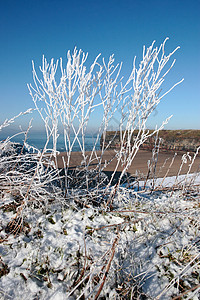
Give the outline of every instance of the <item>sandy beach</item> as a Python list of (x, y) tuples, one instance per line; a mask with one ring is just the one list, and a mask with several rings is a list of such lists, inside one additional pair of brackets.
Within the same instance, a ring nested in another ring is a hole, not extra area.
[[(182, 154), (177, 154), (172, 165), (170, 169), (168, 169), (174, 156), (174, 153), (168, 152), (170, 153), (159, 153), (157, 165), (156, 170), (156, 176), (161, 177), (165, 176), (165, 175), (168, 170), (167, 176), (174, 176), (178, 174), (182, 160)], [(142, 175), (146, 175), (148, 171), (148, 167), (147, 162), (151, 159), (152, 153), (149, 151), (140, 150), (137, 154), (131, 165), (127, 171), (134, 177), (137, 171)], [(102, 166), (106, 161), (108, 162), (112, 160), (104, 170), (109, 173), (114, 171), (116, 165), (117, 159), (112, 157), (116, 156), (114, 150), (106, 150), (102, 158)], [(72, 152), (70, 162), (70, 169), (74, 169), (76, 166), (80, 166), (83, 158), (81, 152)], [(63, 168), (63, 157), (66, 162), (67, 158), (67, 152), (61, 152), (57, 158), (59, 168)], [(196, 158), (191, 170), (191, 173), (195, 172), (199, 170), (200, 162), (200, 158), (199, 154)], [(186, 174), (188, 170), (190, 164), (190, 160), (187, 160), (187, 163), (184, 163), (180, 174)], [(93, 154), (91, 165), (90, 163), (90, 168), (94, 168), (98, 166), (98, 161)], [(120, 164), (117, 171), (121, 172), (123, 168)], [(91, 156), (91, 152), (87, 151), (86, 154), (88, 158)], [(101, 155), (101, 151), (97, 151), (98, 160)], [(192, 157), (195, 154), (191, 154)]]

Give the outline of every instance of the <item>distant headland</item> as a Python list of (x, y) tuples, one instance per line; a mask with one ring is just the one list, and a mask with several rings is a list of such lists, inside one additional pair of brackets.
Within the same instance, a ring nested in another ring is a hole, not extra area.
[[(160, 144), (159, 151), (164, 152), (187, 152), (187, 151), (191, 152), (195, 152), (200, 145), (200, 130), (160, 130), (158, 136), (161, 140), (160, 139)], [(116, 149), (121, 146), (120, 137), (120, 131), (106, 131), (105, 146), (107, 146), (110, 142), (109, 149)], [(140, 147), (140, 149), (145, 150), (150, 150), (150, 151), (154, 148), (155, 142), (155, 135), (153, 135), (144, 142)], [(132, 142), (138, 133), (138, 130), (136, 130), (132, 139)], [(103, 136), (101, 136), (100, 145), (102, 148), (103, 140)], [(153, 132), (152, 129), (148, 131)]]

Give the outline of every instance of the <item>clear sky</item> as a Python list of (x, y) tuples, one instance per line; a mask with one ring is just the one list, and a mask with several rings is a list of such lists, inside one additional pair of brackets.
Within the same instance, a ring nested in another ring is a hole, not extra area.
[[(34, 60), (36, 66), (40, 66), (43, 53), (48, 58), (66, 58), (67, 49), (73, 50), (75, 46), (89, 53), (89, 57), (93, 60), (100, 51), (103, 57), (107, 58), (114, 52), (117, 63), (123, 61), (122, 75), (127, 76), (131, 69), (134, 56), (141, 57), (143, 44), (149, 46), (154, 39), (157, 47), (166, 37), (170, 38), (165, 49), (170, 52), (177, 46), (181, 47), (174, 56), (177, 60), (175, 66), (166, 79), (170, 85), (184, 78), (184, 82), (169, 94), (158, 107), (150, 121), (149, 127), (153, 127), (173, 113), (173, 118), (167, 126), (166, 129), (200, 129), (200, 0), (195, 0), (70, 0), (0, 0), (0, 103), (0, 123), (22, 111), (34, 106), (26, 85), (33, 82), (31, 61)], [(22, 118), (20, 122), (24, 122)]]

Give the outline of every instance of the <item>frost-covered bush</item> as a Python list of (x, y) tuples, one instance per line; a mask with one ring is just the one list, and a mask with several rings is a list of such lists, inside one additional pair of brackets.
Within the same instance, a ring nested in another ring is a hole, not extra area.
[[(141, 145), (151, 136), (160, 130), (168, 121), (168, 119), (158, 128), (153, 131), (149, 132), (146, 127), (146, 122), (163, 97), (176, 86), (179, 82), (163, 93), (161, 93), (161, 88), (166, 76), (175, 63), (175, 59), (168, 65), (172, 56), (176, 51), (178, 47), (172, 52), (167, 55), (165, 53), (165, 45), (167, 38), (159, 47), (155, 47), (153, 42), (151, 46), (147, 48), (143, 47), (143, 57), (137, 68), (135, 57), (132, 70), (126, 82), (120, 75), (122, 64), (115, 65), (114, 55), (109, 56), (108, 63), (104, 58), (100, 61), (100, 55), (97, 56), (91, 66), (86, 68), (87, 55), (80, 50), (75, 49), (72, 54), (68, 50), (67, 57), (67, 62), (64, 67), (62, 59), (55, 61), (52, 59), (49, 64), (43, 56), (42, 65), (38, 76), (33, 62), (33, 73), (34, 85), (28, 85), (30, 93), (36, 108), (44, 122), (46, 131), (47, 141), (46, 148), (50, 139), (53, 138), (53, 155), (55, 159), (55, 166), (57, 166), (57, 141), (60, 134), (63, 134), (65, 143), (65, 150), (67, 153), (67, 160), (65, 161), (66, 173), (67, 174), (74, 145), (78, 143), (81, 149), (82, 159), (81, 169), (88, 170), (94, 157), (98, 163), (95, 169), (100, 172), (104, 170), (106, 164), (101, 162), (103, 155), (109, 146), (105, 142), (107, 131), (113, 119), (118, 120), (120, 135), (120, 142), (121, 148), (116, 151), (115, 156), (117, 160), (116, 166), (110, 181), (106, 187), (109, 187), (116, 172), (119, 166), (123, 165), (123, 170), (119, 178), (118, 185), (130, 166)], [(93, 149), (88, 157), (85, 145), (86, 132), (90, 125), (90, 120), (95, 112), (98, 114), (99, 126), (96, 139)], [(97, 152), (96, 146), (101, 134), (102, 138), (102, 146), (100, 152)], [(134, 134), (137, 128), (137, 134), (132, 144)], [(66, 188), (69, 189), (69, 183), (66, 179)], [(84, 179), (85, 183), (89, 180), (86, 175)]]
[[(144, 47), (142, 60), (137, 69), (135, 59), (132, 71), (126, 82), (120, 77), (121, 65), (114, 65), (114, 56), (110, 57), (107, 63), (98, 56), (87, 71), (86, 66), (87, 55), (75, 49), (72, 55), (68, 52), (66, 68), (61, 62), (51, 60), (50, 65), (43, 57), (43, 63), (41, 68), (42, 78), (37, 75), (33, 64), (34, 86), (30, 85), (29, 90), (36, 108), (44, 122), (46, 133), (46, 143), (43, 150), (37, 149), (28, 144), (27, 137), (29, 128), (24, 134), (24, 144), (20, 146), (11, 142), (11, 137), (0, 143), (0, 290), (0, 294), (5, 299), (166, 299), (177, 296), (198, 299), (200, 258), (199, 251), (199, 185), (192, 181), (189, 173), (198, 151), (192, 159), (186, 179), (190, 181), (192, 187), (188, 190), (188, 183), (178, 184), (179, 175), (174, 179), (175, 185), (163, 187), (164, 178), (156, 185), (154, 176), (152, 186), (149, 192), (149, 181), (138, 183), (138, 190), (120, 185), (142, 143), (164, 126), (165, 122), (153, 132), (146, 129), (146, 121), (162, 99), (176, 84), (168, 91), (161, 94), (160, 88), (167, 74), (174, 64), (174, 60), (166, 70), (166, 65), (176, 50), (165, 56), (165, 41), (158, 49), (153, 43), (148, 49)], [(104, 163), (102, 158), (109, 146), (105, 142), (111, 120), (119, 115), (120, 143), (121, 147), (115, 151), (115, 156), (116, 166), (111, 176), (107, 177), (103, 171), (109, 162)], [(93, 149), (90, 153), (86, 152), (85, 143), (87, 129), (94, 109), (102, 116)], [(62, 127), (67, 155), (67, 160), (63, 162), (64, 168), (59, 171), (57, 157), (57, 143), (60, 127)], [(71, 156), (74, 146), (78, 141), (82, 156), (81, 166), (70, 168)], [(157, 153), (155, 152), (149, 165), (150, 171), (155, 168), (157, 161)], [(0, 126), (0, 130), (13, 122), (15, 118), (6, 121)], [(100, 151), (96, 148), (100, 135), (102, 135), (102, 147)], [(57, 81), (57, 69), (60, 64), (60, 81)], [(53, 138), (53, 149), (49, 149), (49, 140)], [(121, 164), (124, 170), (118, 175), (117, 171)], [(182, 163), (191, 156), (187, 155), (183, 157)], [(134, 143), (131, 143), (135, 131)], [(141, 190), (141, 183), (145, 189)]]

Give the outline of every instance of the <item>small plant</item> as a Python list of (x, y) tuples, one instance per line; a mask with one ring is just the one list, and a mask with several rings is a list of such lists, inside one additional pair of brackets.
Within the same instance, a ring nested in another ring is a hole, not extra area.
[[(58, 128), (62, 128), (63, 135), (65, 143), (65, 150), (67, 154), (67, 160), (63, 162), (65, 170), (65, 188), (70, 189), (70, 176), (69, 171), (71, 159), (71, 155), (75, 143), (78, 143), (82, 156), (81, 166), (78, 167), (79, 177), (79, 186), (84, 182), (84, 188), (88, 190), (91, 180), (90, 166), (95, 158), (97, 165), (92, 169), (100, 174), (109, 162), (103, 163), (102, 159), (105, 152), (109, 147), (105, 142), (107, 131), (112, 120), (120, 111), (121, 116), (119, 120), (120, 138), (120, 148), (116, 150), (115, 156), (116, 160), (116, 165), (109, 181), (106, 185), (107, 190), (111, 184), (119, 166), (122, 165), (123, 169), (116, 184), (117, 189), (123, 177), (127, 172), (137, 153), (141, 145), (150, 137), (154, 135), (168, 122), (169, 118), (158, 128), (152, 131), (146, 130), (146, 122), (163, 97), (176, 86), (179, 82), (163, 94), (160, 93), (160, 89), (165, 77), (175, 63), (175, 59), (167, 69), (166, 66), (168, 62), (179, 47), (169, 54), (165, 55), (165, 48), (167, 38), (159, 48), (154, 47), (154, 41), (148, 49), (144, 47), (142, 60), (138, 68), (136, 66), (136, 58), (134, 59), (133, 68), (129, 77), (125, 83), (120, 76), (120, 72), (122, 68), (122, 64), (114, 65), (114, 57), (112, 54), (106, 64), (105, 58), (100, 62), (100, 55), (98, 55), (90, 67), (88, 72), (86, 68), (86, 62), (88, 54), (78, 51), (76, 47), (72, 55), (68, 50), (67, 59), (67, 63), (64, 68), (62, 60), (54, 62), (53, 58), (49, 64), (43, 56), (42, 65), (40, 69), (42, 77), (40, 80), (33, 62), (33, 77), (35, 86), (28, 85), (31, 96), (37, 110), (45, 124), (46, 134), (47, 139), (42, 154), (43, 155), (48, 149), (49, 140), (53, 138), (53, 149), (52, 156), (54, 157), (55, 167), (58, 167), (57, 154), (57, 141), (61, 132)], [(100, 121), (94, 146), (90, 154), (86, 154), (85, 141), (85, 137), (89, 124), (89, 120), (93, 115), (95, 110), (99, 110), (98, 117)], [(99, 139), (101, 134), (101, 151), (97, 152), (96, 146)], [(60, 64), (60, 81), (57, 81), (59, 62)], [(102, 183), (99, 180), (95, 183), (97, 188)]]

